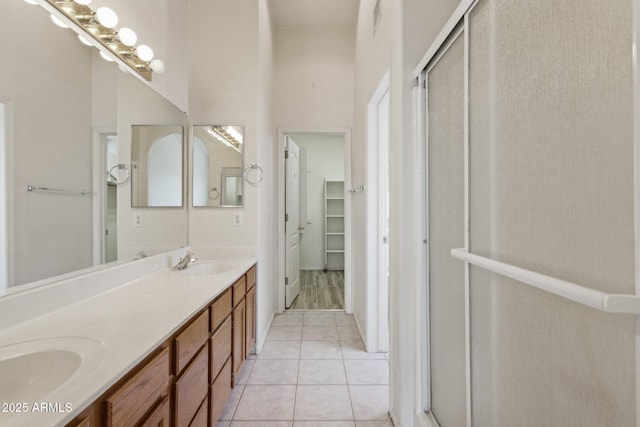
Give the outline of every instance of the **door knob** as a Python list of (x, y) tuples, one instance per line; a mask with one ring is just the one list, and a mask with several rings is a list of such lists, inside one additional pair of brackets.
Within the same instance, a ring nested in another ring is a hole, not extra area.
[(305, 227), (303, 225), (299, 225), (298, 228), (299, 232), (300, 231), (304, 230)]

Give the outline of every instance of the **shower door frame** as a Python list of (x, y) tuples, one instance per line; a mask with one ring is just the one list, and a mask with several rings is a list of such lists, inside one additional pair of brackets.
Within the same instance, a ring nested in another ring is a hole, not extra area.
[[(414, 137), (421, 155), (422, 168), (418, 187), (423, 195), (422, 212), (424, 236), (428, 237), (428, 189), (426, 184), (428, 175), (427, 151), (428, 137), (427, 72), (433, 61), (437, 61), (450, 45), (450, 40), (460, 36), (456, 34), (460, 30), (464, 39), (464, 91), (465, 95), (464, 116), (464, 228), (465, 250), (469, 251), (469, 214), (470, 210), (469, 187), (469, 40), (469, 15), (476, 5), (483, 0), (462, 0), (454, 12), (414, 70), (413, 75), (419, 83), (413, 92), (413, 103), (415, 123)], [(431, 401), (429, 353), (429, 309), (426, 298), (429, 292), (428, 275), (428, 248), (425, 240), (417, 243), (417, 249), (425, 261), (425, 265), (418, 264), (416, 273), (422, 280), (416, 291), (416, 302), (415, 337), (417, 345), (415, 367), (419, 380), (416, 385), (415, 414), (415, 424), (419, 427), (439, 427), (436, 419), (431, 410)], [(640, 297), (640, 222), (640, 113), (640, 31), (640, 0), (632, 0), (632, 40), (633, 140), (634, 248), (635, 252), (634, 263), (635, 295)], [(470, 262), (464, 262), (465, 285), (465, 332), (466, 372), (466, 427), (472, 427), (471, 356), (471, 329), (469, 280)], [(640, 427), (640, 315), (636, 315), (635, 324), (635, 387), (636, 426)]]

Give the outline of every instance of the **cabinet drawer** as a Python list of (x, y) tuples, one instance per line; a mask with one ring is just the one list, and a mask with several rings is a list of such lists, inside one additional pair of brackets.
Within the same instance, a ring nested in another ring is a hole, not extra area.
[(209, 405), (208, 398), (205, 398), (194, 418), (191, 422), (190, 427), (208, 427), (208, 409)]
[(211, 424), (214, 425), (221, 415), (228, 400), (231, 394), (232, 389), (231, 386), (231, 357), (226, 362), (217, 378), (211, 386), (210, 400), (211, 412)]
[(99, 412), (96, 406), (98, 405), (94, 405), (91, 407), (69, 424), (69, 427), (98, 427), (101, 425), (100, 421)]
[(208, 345), (205, 345), (175, 384), (175, 426), (188, 426), (190, 421), (197, 411), (201, 403), (207, 394), (208, 388), (208, 358), (209, 352)]
[(216, 332), (211, 339), (211, 368), (210, 370), (211, 376), (210, 380), (212, 383), (220, 371), (231, 354), (232, 344), (232, 319), (229, 315), (220, 328)]
[(246, 274), (247, 286), (246, 284), (247, 290), (247, 291), (251, 289), (255, 286), (256, 282), (256, 266), (253, 266)]
[(165, 398), (165, 399), (150, 415), (139, 427), (170, 427), (170, 402), (169, 398)]
[(169, 349), (165, 348), (154, 358), (143, 367), (130, 379), (115, 392), (105, 400), (106, 420), (107, 426), (125, 426), (137, 424), (141, 417), (162, 397), (166, 395), (169, 384), (169, 372), (170, 368), (169, 355)]
[(246, 293), (246, 277), (244, 276), (239, 279), (233, 285), (233, 307), (237, 306), (239, 302), (243, 299)]
[(211, 321), (210, 332), (214, 332), (218, 327), (227, 317), (231, 312), (233, 306), (232, 303), (232, 290), (233, 289), (229, 288), (212, 304), (211, 309)]
[(206, 341), (209, 335), (209, 313), (206, 311), (200, 315), (181, 333), (174, 339), (176, 359), (176, 364), (175, 371), (177, 375), (189, 362), (200, 348)]

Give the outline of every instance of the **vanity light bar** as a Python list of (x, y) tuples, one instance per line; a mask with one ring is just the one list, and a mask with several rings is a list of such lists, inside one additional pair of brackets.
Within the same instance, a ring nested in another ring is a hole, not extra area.
[(221, 126), (212, 126), (212, 132), (208, 132), (217, 138), (230, 147), (234, 149), (240, 153), (242, 142), (238, 141), (232, 134), (228, 132)]
[(66, 0), (44, 0), (49, 4), (83, 30), (102, 46), (148, 81), (152, 81), (152, 71), (151, 62), (142, 60), (136, 55), (136, 51), (119, 40), (117, 31), (101, 24), (96, 17), (96, 14), (89, 6), (80, 4), (74, 1)]

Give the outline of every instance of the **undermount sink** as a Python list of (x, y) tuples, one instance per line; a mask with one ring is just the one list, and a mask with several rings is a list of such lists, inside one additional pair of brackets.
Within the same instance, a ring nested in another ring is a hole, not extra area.
[[(76, 379), (81, 379), (102, 360), (104, 347), (100, 342), (89, 338), (77, 337), (57, 337), (21, 342), (0, 347), (0, 375), (2, 379), (0, 387), (0, 402), (40, 402), (53, 392), (60, 389), (64, 385), (69, 385)], [(0, 414), (0, 421), (12, 416), (11, 412)]]
[(212, 275), (221, 274), (231, 270), (239, 266), (237, 265), (239, 264), (229, 261), (211, 260), (213, 261), (199, 261), (189, 266), (182, 271), (182, 273), (188, 276), (197, 276)]

